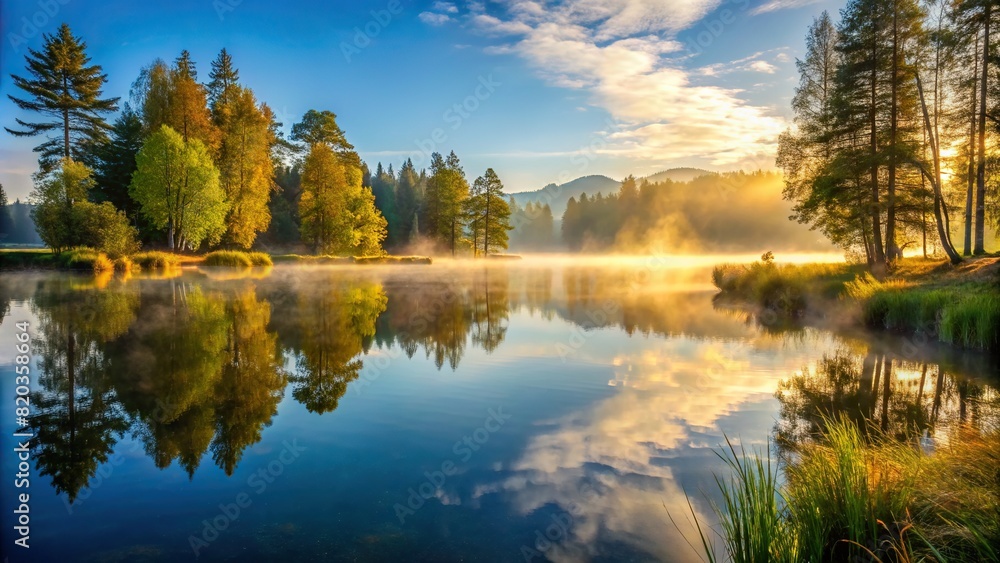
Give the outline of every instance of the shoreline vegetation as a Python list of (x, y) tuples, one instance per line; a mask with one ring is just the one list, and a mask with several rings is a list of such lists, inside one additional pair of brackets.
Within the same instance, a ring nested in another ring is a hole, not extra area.
[[(779, 453), (776, 460), (770, 451), (747, 450), (728, 441), (721, 456), (731, 471), (728, 477), (715, 477), (722, 501), (709, 503), (720, 524), (717, 531), (704, 528), (695, 515), (700, 550), (707, 561), (759, 562), (840, 561), (997, 561), (1000, 556), (1000, 477), (1000, 435), (996, 429), (981, 433), (961, 428), (930, 453), (910, 443), (900, 442), (872, 427), (865, 432), (853, 421), (846, 419), (826, 420), (817, 439)], [(720, 557), (712, 533), (718, 535), (726, 555)]]
[[(101, 274), (108, 272), (125, 273), (167, 271), (181, 268), (185, 265), (218, 268), (266, 268), (278, 264), (329, 265), (429, 265), (434, 262), (430, 256), (395, 256), (391, 255), (351, 256), (280, 254), (273, 255), (263, 252), (220, 250), (201, 255), (184, 255), (161, 251), (146, 251), (113, 259), (106, 254), (89, 248), (78, 248), (57, 253), (47, 249), (0, 249), (0, 271), (58, 270), (62, 271)], [(491, 255), (490, 259), (521, 259), (515, 255)]]
[(792, 322), (850, 327), (857, 326), (911, 336), (921, 336), (963, 349), (994, 352), (1000, 351), (1000, 257), (994, 255), (968, 259), (955, 266), (944, 260), (910, 258), (899, 261), (894, 269), (880, 279), (872, 275), (864, 265), (837, 264), (784, 265), (775, 263), (773, 253), (763, 254), (761, 260), (749, 265), (725, 264), (714, 267), (711, 281), (721, 291), (714, 300), (717, 306), (725, 308), (749, 308), (763, 322)]

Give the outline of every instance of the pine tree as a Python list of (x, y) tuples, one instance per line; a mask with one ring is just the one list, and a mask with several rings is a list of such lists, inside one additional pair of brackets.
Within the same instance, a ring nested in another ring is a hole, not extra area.
[(459, 160), (452, 151), (446, 159), (438, 153), (432, 154), (431, 174), (428, 180), (427, 194), (424, 199), (426, 207), (425, 213), (427, 230), (442, 244), (449, 249), (453, 256), (456, 255), (464, 228), (463, 219), (463, 204), (469, 193), (469, 186)]
[(68, 25), (63, 24), (55, 35), (45, 34), (42, 51), (30, 50), (26, 57), (28, 78), (12, 75), (14, 85), (26, 93), (26, 97), (8, 96), (18, 108), (50, 117), (50, 121), (26, 121), (15, 119), (20, 129), (4, 128), (13, 135), (23, 137), (56, 134), (35, 148), (43, 173), (49, 171), (63, 158), (81, 159), (88, 148), (104, 142), (109, 127), (103, 115), (117, 110), (118, 98), (102, 98), (102, 89), (107, 80), (100, 65), (90, 65), (91, 59), (86, 53), (87, 44), (73, 35)]
[(143, 144), (143, 130), (141, 120), (136, 112), (126, 103), (122, 112), (113, 125), (109, 141), (98, 147), (95, 153), (94, 177), (96, 184), (90, 195), (93, 200), (98, 203), (106, 201), (111, 203), (118, 209), (124, 212), (135, 223), (139, 218), (139, 206), (129, 195), (129, 186), (136, 167), (136, 157)]
[(420, 206), (419, 188), (420, 178), (416, 172), (411, 159), (407, 159), (400, 168), (396, 182), (395, 207), (397, 222), (396, 242), (401, 245), (414, 241), (419, 234), (419, 228), (417, 217)]
[(475, 181), (477, 188), (477, 196), (482, 201), (475, 206), (477, 214), (474, 220), (481, 223), (483, 242), (483, 255), (489, 256), (491, 246), (495, 251), (508, 248), (509, 240), (509, 232), (512, 228), (509, 221), (511, 213), (510, 207), (504, 196), (503, 185), (493, 168), (488, 168), (484, 174)]
[(8, 240), (13, 234), (13, 221), (10, 213), (7, 196), (3, 188), (2, 184), (0, 184), (0, 243)]
[(219, 123), (219, 109), (227, 103), (233, 88), (239, 84), (239, 73), (233, 64), (231, 56), (224, 47), (217, 57), (211, 64), (211, 70), (209, 74), (210, 81), (207, 86), (209, 104), (218, 125)]

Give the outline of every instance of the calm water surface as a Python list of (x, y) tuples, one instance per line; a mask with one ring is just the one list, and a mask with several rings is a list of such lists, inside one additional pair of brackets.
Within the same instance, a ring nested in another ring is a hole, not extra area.
[[(612, 266), (538, 261), (483, 266), (278, 268), (252, 272), (186, 270), (178, 276), (96, 280), (61, 274), (3, 274), (0, 283), (0, 372), (3, 383), (3, 551), (12, 561), (184, 561), (271, 561), (697, 561), (678, 529), (688, 532), (687, 493), (700, 517), (712, 520), (707, 494), (723, 465), (716, 453), (726, 434), (746, 446), (781, 448), (812, 436), (820, 413), (833, 411), (872, 420), (897, 436), (932, 449), (960, 425), (980, 427), (1000, 422), (996, 361), (909, 340), (782, 326), (715, 307), (707, 269), (641, 259)], [(14, 448), (14, 324), (30, 321), (34, 355), (30, 550), (13, 550)]]

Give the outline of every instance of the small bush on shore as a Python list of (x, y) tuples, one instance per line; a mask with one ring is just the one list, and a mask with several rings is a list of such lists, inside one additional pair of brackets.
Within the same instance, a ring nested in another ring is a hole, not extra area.
[(250, 252), (222, 250), (208, 253), (201, 264), (205, 266), (248, 268), (258, 266), (272, 266), (272, 261), (269, 255), (259, 252)]
[(179, 267), (179, 259), (176, 255), (164, 252), (156, 251), (148, 251), (131, 256), (132, 261), (143, 270), (149, 271), (162, 270)]

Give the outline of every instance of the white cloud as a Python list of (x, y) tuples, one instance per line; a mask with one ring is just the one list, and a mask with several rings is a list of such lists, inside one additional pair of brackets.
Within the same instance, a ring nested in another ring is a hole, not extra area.
[(514, 53), (522, 57), (551, 85), (589, 92), (588, 102), (609, 112), (616, 121), (616, 129), (606, 135), (610, 142), (604, 152), (643, 159), (654, 158), (676, 160), (702, 158), (714, 165), (729, 166), (751, 162), (767, 168), (776, 148), (777, 135), (785, 128), (785, 121), (766, 108), (746, 103), (739, 89), (694, 82), (693, 77), (715, 76), (738, 69), (772, 74), (777, 68), (759, 58), (762, 52), (733, 63), (692, 69), (684, 67), (683, 47), (675, 38), (676, 32), (697, 22), (719, 4), (720, 0), (682, 0), (667, 2), (660, 0), (569, 0), (559, 3), (542, 0), (513, 0), (504, 16), (486, 14), (482, 5), (471, 6), (473, 24), (488, 33), (512, 35), (512, 43), (489, 49), (495, 53)]
[(815, 4), (823, 0), (770, 0), (750, 11), (751, 15), (757, 15), (787, 9), (798, 8)]
[(445, 14), (440, 14), (426, 11), (419, 13), (418, 18), (424, 23), (435, 26), (443, 25), (449, 22), (452, 18)]
[(433, 5), (432, 9), (438, 12), (450, 13), (453, 14), (458, 12), (458, 9), (454, 3), (441, 1), (436, 1)]
[(754, 71), (763, 73), (772, 74), (777, 71), (777, 67), (770, 63), (762, 60), (757, 60), (759, 61), (755, 61), (749, 65), (749, 69)]

